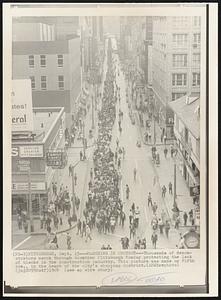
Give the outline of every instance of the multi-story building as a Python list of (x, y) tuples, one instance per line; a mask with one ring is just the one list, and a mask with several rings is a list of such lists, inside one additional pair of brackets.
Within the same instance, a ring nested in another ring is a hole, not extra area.
[[(50, 149), (56, 150), (57, 149), (64, 148), (65, 140), (64, 136), (65, 128), (65, 115), (64, 108), (60, 107), (41, 107), (37, 108), (33, 108), (33, 129), (29, 138), (28, 137), (24, 137), (17, 132), (15, 136), (12, 132), (12, 214), (15, 215), (19, 207), (29, 212), (30, 199), (29, 198), (31, 195), (32, 215), (39, 215), (42, 211), (44, 205), (46, 205), (51, 198), (51, 190), (52, 182), (59, 184), (61, 177), (61, 169), (52, 169), (46, 162), (46, 152)], [(30, 173), (25, 168), (25, 164), (29, 163)], [(28, 181), (30, 181), (30, 192), (28, 188)]]
[(173, 128), (174, 118), (172, 110), (169, 108), (168, 103), (177, 99), (186, 94), (194, 93), (194, 92), (198, 93), (200, 89), (200, 43), (201, 21), (200, 17), (186, 17), (159, 17), (153, 18), (153, 76), (152, 85), (155, 98), (155, 112), (161, 128), (165, 131), (167, 138), (173, 137)]
[(170, 108), (174, 111), (174, 133), (176, 138), (177, 144), (177, 148), (179, 152), (180, 163), (179, 164), (181, 172), (189, 187), (198, 186), (200, 183), (200, 100), (199, 96), (191, 95), (186, 95), (182, 97), (169, 103)]
[[(32, 87), (33, 107), (65, 107), (67, 127), (70, 125), (72, 116), (76, 115), (78, 109), (82, 83), (81, 80), (81, 61), (80, 37), (76, 35), (70, 39), (38, 40), (20, 40), (13, 41), (12, 53), (13, 57), (13, 68), (12, 73), (13, 79), (21, 79), (30, 78), (32, 83)], [(38, 24), (33, 27), (39, 29), (42, 27)], [(30, 23), (28, 24), (23, 24), (28, 28)], [(18, 27), (16, 31), (16, 36), (18, 36)], [(21, 23), (19, 23), (19, 29), (21, 27)]]

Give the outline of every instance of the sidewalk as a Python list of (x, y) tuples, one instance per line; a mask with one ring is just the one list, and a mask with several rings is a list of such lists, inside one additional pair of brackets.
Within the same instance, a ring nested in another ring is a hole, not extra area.
[[(157, 176), (158, 182), (161, 190), (164, 184), (167, 190), (165, 198), (161, 198), (164, 202), (171, 220), (173, 220), (173, 214), (172, 209), (174, 200), (173, 195), (169, 194), (169, 190), (168, 185), (170, 181), (173, 186), (173, 193), (174, 191), (174, 164), (175, 160), (170, 157), (169, 151), (166, 159), (163, 152), (164, 146), (161, 146), (157, 148), (160, 155), (160, 165), (158, 166), (154, 165), (155, 172)], [(182, 216), (184, 211), (189, 212), (192, 208), (194, 211), (194, 206), (193, 201), (189, 194), (189, 189), (179, 169), (179, 162), (178, 164), (179, 159), (177, 157), (176, 174), (176, 192), (177, 196), (176, 201), (178, 207), (181, 212), (180, 217), (181, 215), (181, 227), (183, 224), (183, 220)], [(187, 226), (191, 226), (188, 219)]]
[[(151, 131), (151, 141), (146, 142), (145, 137), (144, 139), (144, 134), (147, 132), (145, 124), (146, 120), (148, 120), (148, 119), (147, 115), (143, 114), (144, 118), (143, 123), (144, 121), (144, 126), (142, 127), (140, 123), (138, 111), (134, 109), (135, 119), (136, 117), (136, 123), (139, 128), (140, 132), (141, 138), (144, 144), (147, 145), (151, 146), (154, 145), (154, 122), (152, 119), (150, 123), (151, 125), (150, 129)], [(156, 121), (155, 124), (156, 142), (156, 146), (158, 146), (165, 145), (161, 140), (161, 129), (158, 123)], [(172, 139), (168, 139), (167, 141), (166, 139), (166, 145), (168, 145), (173, 144), (173, 140)]]

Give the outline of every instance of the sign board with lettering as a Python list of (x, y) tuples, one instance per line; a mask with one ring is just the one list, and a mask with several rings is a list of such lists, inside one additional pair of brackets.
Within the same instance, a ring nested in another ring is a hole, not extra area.
[(67, 162), (67, 155), (66, 151), (62, 149), (58, 150), (53, 150), (51, 149), (46, 152), (46, 162), (47, 166), (51, 166), (53, 168), (64, 168), (66, 166)]
[(43, 157), (43, 145), (27, 145), (23, 146), (20, 146), (19, 149), (19, 156), (22, 158), (40, 157)]
[(33, 120), (32, 101), (32, 97), (31, 80), (29, 79), (19, 79), (17, 80), (12, 80), (12, 90), (11, 94), (12, 108), (12, 132), (27, 131), (33, 131)]
[[(12, 183), (12, 191), (28, 191), (28, 183), (26, 182), (15, 182), (17, 183)], [(44, 191), (46, 187), (45, 182), (32, 182), (31, 185), (31, 190), (34, 191), (40, 190)]]
[(24, 160), (18, 160), (17, 163), (18, 169), (21, 171), (29, 171), (30, 169), (30, 161)]

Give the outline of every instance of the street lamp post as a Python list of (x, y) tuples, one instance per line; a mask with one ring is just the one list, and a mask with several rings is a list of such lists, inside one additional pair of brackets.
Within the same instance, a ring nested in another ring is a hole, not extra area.
[(175, 207), (176, 203), (176, 196), (177, 198), (176, 191), (176, 162), (174, 162), (174, 200), (173, 204)]

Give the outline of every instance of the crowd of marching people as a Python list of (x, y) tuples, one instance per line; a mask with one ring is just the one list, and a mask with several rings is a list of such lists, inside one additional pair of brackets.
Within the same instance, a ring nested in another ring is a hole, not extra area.
[(88, 196), (83, 213), (84, 220), (79, 220), (77, 227), (78, 229), (77, 234), (81, 234), (81, 236), (86, 236), (85, 243), (88, 239), (92, 239), (91, 234), (92, 229), (96, 229), (101, 234), (114, 233), (116, 225), (124, 227), (125, 215), (123, 208), (123, 204), (119, 196), (119, 186), (121, 178), (120, 171), (121, 158), (120, 154), (124, 155), (125, 150), (120, 148), (118, 142), (115, 154), (111, 149), (112, 131), (116, 117), (116, 104), (118, 97), (119, 89), (116, 85), (116, 71), (113, 64), (113, 57), (109, 42), (109, 47), (107, 53), (107, 69), (106, 78), (104, 82), (104, 88), (101, 108), (98, 115), (98, 136), (95, 150), (93, 154), (93, 160), (94, 166), (90, 172), (90, 180), (88, 184)]

